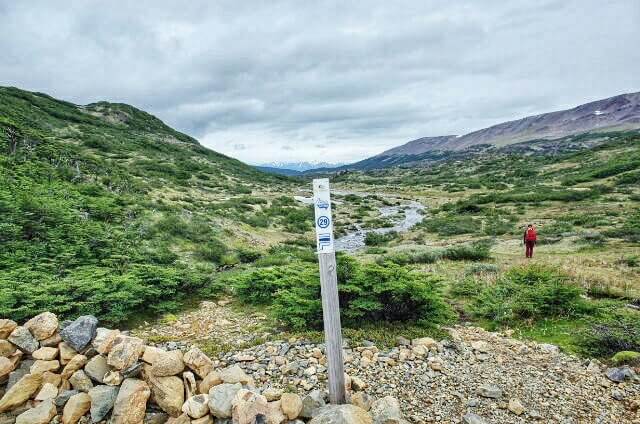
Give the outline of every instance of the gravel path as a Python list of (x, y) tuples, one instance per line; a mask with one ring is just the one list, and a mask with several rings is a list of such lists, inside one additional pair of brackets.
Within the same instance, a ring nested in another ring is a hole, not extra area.
[[(605, 375), (606, 367), (596, 361), (588, 361), (561, 353), (555, 346), (521, 341), (473, 327), (456, 326), (450, 330), (451, 339), (439, 342), (428, 339), (415, 341), (399, 340), (399, 346), (382, 352), (374, 346), (346, 347), (346, 371), (356, 389), (377, 398), (388, 395), (399, 398), (406, 418), (413, 423), (441, 422), (446, 423), (527, 423), (534, 422), (572, 424), (587, 423), (640, 423), (640, 380), (637, 376), (620, 383), (613, 382)], [(326, 370), (323, 346), (292, 339), (270, 342), (246, 349), (234, 350), (219, 356), (215, 366), (238, 364), (258, 382), (277, 388), (297, 391), (304, 394), (316, 389), (325, 390)], [(236, 336), (235, 345), (240, 345), (255, 336), (249, 329), (259, 327), (265, 318), (261, 316), (244, 317), (225, 306), (206, 301), (200, 310), (187, 314), (171, 325), (148, 328), (144, 331), (147, 335), (170, 334), (175, 338), (185, 336), (179, 348), (209, 338), (228, 344)], [(476, 418), (483, 421), (462, 421), (466, 414), (469, 420)]]

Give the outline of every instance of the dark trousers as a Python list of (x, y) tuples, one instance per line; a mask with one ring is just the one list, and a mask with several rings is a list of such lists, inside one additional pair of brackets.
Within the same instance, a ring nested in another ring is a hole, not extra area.
[(533, 252), (535, 244), (535, 241), (525, 241), (526, 251), (525, 253), (527, 258), (532, 258), (533, 256)]

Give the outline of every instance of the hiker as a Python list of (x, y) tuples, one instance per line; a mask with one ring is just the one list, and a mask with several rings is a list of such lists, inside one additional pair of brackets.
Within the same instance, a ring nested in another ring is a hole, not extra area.
[(523, 241), (525, 245), (525, 250), (526, 258), (533, 258), (533, 252), (537, 239), (537, 235), (535, 227), (531, 224), (528, 224), (523, 236)]

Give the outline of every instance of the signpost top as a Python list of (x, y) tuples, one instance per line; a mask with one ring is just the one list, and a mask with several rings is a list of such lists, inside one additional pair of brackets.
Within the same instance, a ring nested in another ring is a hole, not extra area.
[(325, 178), (313, 179), (313, 187), (314, 191), (313, 198), (315, 213), (315, 220), (317, 247), (317, 253), (330, 253), (334, 252), (334, 245), (333, 226), (331, 209), (330, 190), (329, 179)]

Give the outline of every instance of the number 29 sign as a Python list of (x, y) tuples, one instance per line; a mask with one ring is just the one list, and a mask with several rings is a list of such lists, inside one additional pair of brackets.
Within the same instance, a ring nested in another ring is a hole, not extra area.
[(329, 253), (334, 252), (333, 224), (332, 220), (330, 194), (329, 180), (325, 178), (313, 180), (314, 196), (315, 221), (317, 245), (317, 249), (318, 253)]

